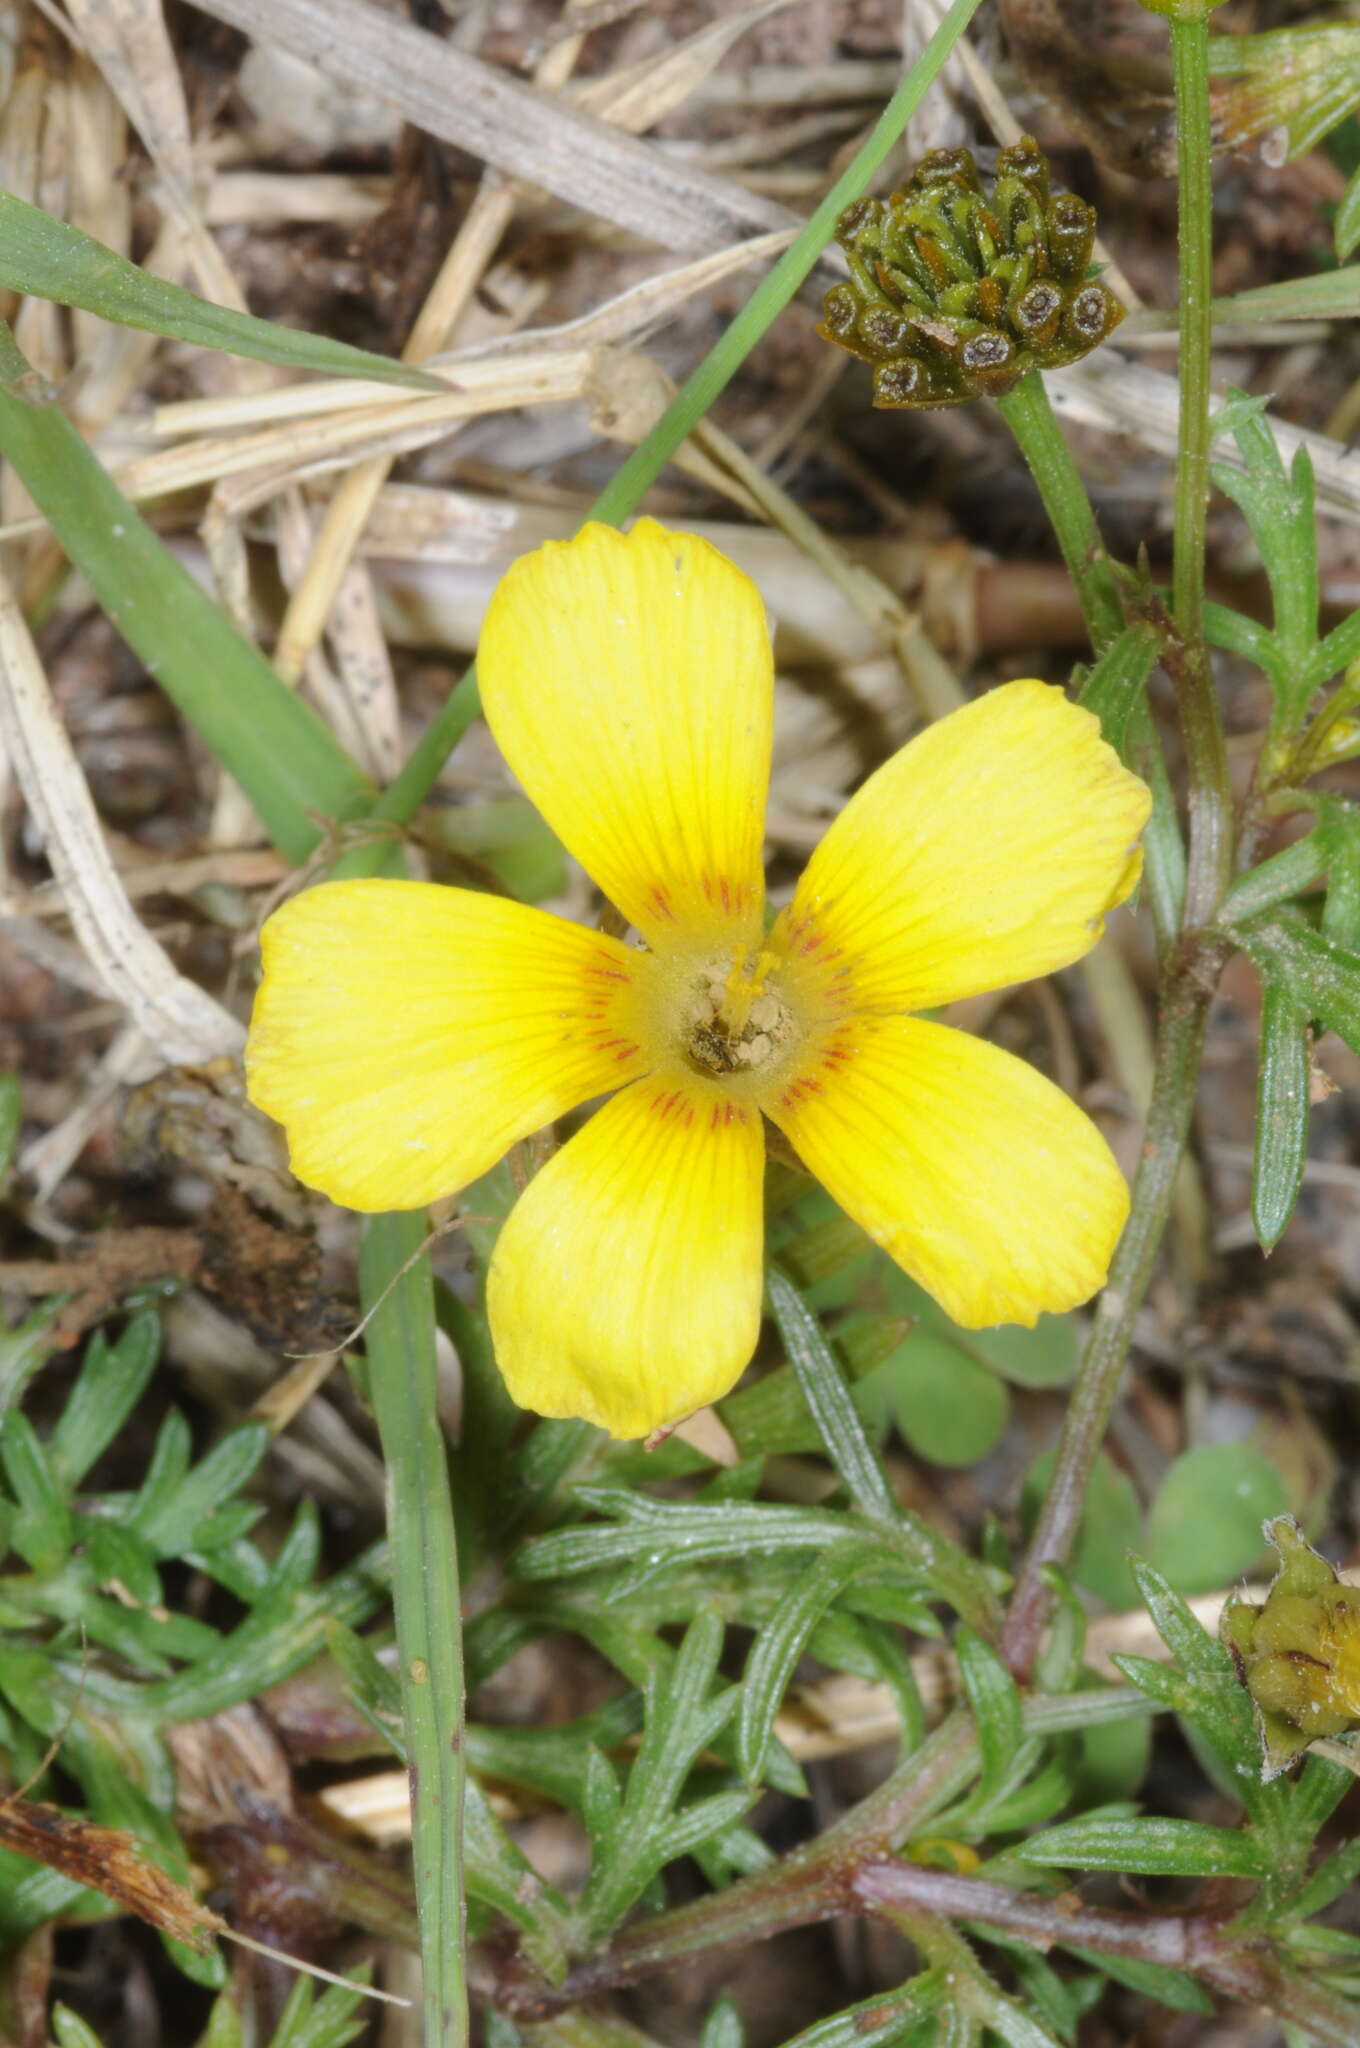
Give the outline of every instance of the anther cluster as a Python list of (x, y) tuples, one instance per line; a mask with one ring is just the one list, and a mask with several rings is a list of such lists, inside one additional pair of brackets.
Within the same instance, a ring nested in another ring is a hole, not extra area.
[(990, 198), (968, 149), (937, 149), (925, 154), (907, 184), (887, 199), (864, 197), (844, 210), (835, 231), (849, 261), (851, 279), (827, 292), (821, 333), (874, 366), (874, 402), (881, 407), (944, 407), (980, 395), (1003, 396), (1030, 370), (1062, 367), (1086, 355), (1122, 320), (1125, 308), (1102, 281), (1088, 276), (1096, 225), (1094, 210), (1072, 193), (1051, 191), (1048, 159), (1030, 137), (1000, 152)]

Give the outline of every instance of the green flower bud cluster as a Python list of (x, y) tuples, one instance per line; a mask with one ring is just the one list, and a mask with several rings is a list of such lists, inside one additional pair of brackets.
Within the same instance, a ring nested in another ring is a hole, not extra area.
[(1337, 1736), (1360, 1728), (1360, 1588), (1341, 1583), (1330, 1565), (1307, 1544), (1292, 1517), (1281, 1517), (1266, 1525), (1265, 1533), (1281, 1559), (1281, 1567), (1262, 1606), (1235, 1597), (1226, 1604), (1219, 1628), (1255, 1706), (1266, 1755), (1265, 1777), (1277, 1775), (1317, 1738)]
[(1065, 366), (1086, 355), (1123, 319), (1124, 308), (1105, 284), (1088, 276), (1096, 225), (1094, 210), (1070, 192), (1051, 192), (1048, 159), (1030, 137), (1000, 152), (991, 197), (986, 195), (971, 151), (939, 148), (924, 156), (906, 185), (886, 199), (863, 197), (844, 210), (835, 231), (849, 262), (851, 278), (826, 294), (821, 334), (874, 366), (874, 403), (883, 407), (940, 407), (1007, 392), (1031, 369)]

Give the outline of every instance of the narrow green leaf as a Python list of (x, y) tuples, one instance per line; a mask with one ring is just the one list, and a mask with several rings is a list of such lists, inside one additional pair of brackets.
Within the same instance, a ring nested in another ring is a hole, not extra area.
[(1065, 1944), (1069, 1953), (1123, 1985), (1175, 2010), (1204, 2014), (1211, 2014), (1214, 2009), (1212, 1998), (1188, 1974), (1163, 1966)]
[(0, 1423), (22, 1393), (28, 1382), (57, 1347), (56, 1324), (69, 1297), (65, 1293), (47, 1298), (14, 1328), (0, 1330)]
[[(1193, 1686), (1217, 1687), (1225, 1680), (1232, 1684), (1234, 1698), (1243, 1699), (1227, 1649), (1206, 1629), (1181, 1596), (1157, 1569), (1136, 1557), (1131, 1562), (1137, 1588), (1162, 1639)], [(1250, 1705), (1244, 1705), (1244, 1719), (1250, 1719)]]
[(981, 1762), (980, 1790), (984, 1801), (994, 1796), (1009, 1774), (1023, 1736), (1019, 1693), (1014, 1680), (994, 1650), (970, 1628), (960, 1628), (955, 1643), (960, 1675), (974, 1721)]
[(818, 2021), (786, 2044), (784, 2048), (894, 2048), (909, 2041), (914, 2048), (955, 2048), (956, 2039), (945, 2016), (953, 2010), (952, 1983), (943, 1968), (927, 1971), (899, 1989), (879, 1993), (839, 2013)]
[(598, 1940), (628, 1911), (666, 1861), (738, 1818), (751, 1801), (749, 1792), (718, 1796), (716, 1801), (703, 1801), (689, 1819), (674, 1810), (694, 1760), (733, 1716), (739, 1690), (733, 1686), (711, 1694), (725, 1633), (722, 1617), (708, 1608), (690, 1623), (665, 1685), (648, 1678), (644, 1730), (619, 1812), (604, 1844), (596, 1839), (596, 1854), (583, 1905), (591, 1939)]
[(230, 1431), (154, 1509), (143, 1511), (136, 1520), (140, 1533), (164, 1556), (177, 1556), (202, 1539), (202, 1528), (215, 1509), (232, 1498), (254, 1473), (269, 1447), (270, 1433), (265, 1423), (248, 1423)]
[(1234, 883), (1223, 903), (1223, 918), (1230, 925), (1237, 925), (1274, 909), (1315, 887), (1327, 872), (1332, 858), (1332, 841), (1323, 829), (1316, 829), (1257, 866)]
[(1360, 1051), (1360, 955), (1321, 935), (1303, 917), (1284, 911), (1265, 921), (1251, 921), (1233, 928), (1233, 935), (1259, 968), (1265, 982), (1289, 991), (1304, 1012), (1328, 1029), (1335, 1030), (1353, 1050)]
[(1310, 1031), (1308, 1018), (1289, 989), (1268, 981), (1263, 989), (1251, 1203), (1253, 1223), (1263, 1251), (1271, 1251), (1289, 1223), (1301, 1189), (1308, 1142), (1310, 1099)]
[(1024, 1841), (1024, 1860), (1044, 1865), (1156, 1875), (1261, 1877), (1269, 1868), (1261, 1843), (1251, 1835), (1188, 1820), (1149, 1817), (1133, 1819), (1089, 1817), (1052, 1828)]
[(610, 1488), (580, 1486), (574, 1491), (584, 1505), (616, 1518), (614, 1525), (591, 1525), (560, 1530), (525, 1543), (513, 1561), (517, 1577), (536, 1580), (568, 1575), (634, 1561), (641, 1549), (651, 1560), (767, 1556), (789, 1549), (821, 1549), (829, 1543), (854, 1541), (866, 1561), (890, 1555), (882, 1539), (869, 1534), (864, 1525), (828, 1510), (737, 1504), (701, 1506), (664, 1502)]
[(42, 1446), (23, 1413), (10, 1413), (0, 1437), (0, 1462), (19, 1508), (10, 1528), (10, 1543), (34, 1570), (41, 1572), (54, 1571), (68, 1555), (73, 1539), (72, 1518)]
[(89, 1340), (77, 1379), (49, 1436), (48, 1454), (54, 1472), (68, 1492), (78, 1487), (95, 1461), (110, 1444), (136, 1406), (154, 1370), (160, 1351), (161, 1323), (154, 1311), (143, 1310), (131, 1319), (115, 1345), (110, 1346), (101, 1331)]
[[(361, 1990), (334, 1985), (317, 1997), (313, 1980), (301, 1975), (295, 1980), (268, 2048), (343, 2048), (364, 2029), (366, 2010)], [(199, 2048), (237, 2048), (230, 2033), (221, 2043), (207, 2038)], [(351, 1974), (360, 1986), (368, 1983), (371, 1966), (365, 1964)]]
[(139, 1531), (149, 1529), (170, 1507), (189, 1470), (192, 1452), (192, 1439), (188, 1422), (179, 1410), (171, 1410), (163, 1418), (137, 1493), (124, 1510), (122, 1518), (126, 1525)]
[(770, 1268), (767, 1284), (772, 1311), (790, 1361), (825, 1444), (829, 1458), (845, 1482), (857, 1507), (865, 1514), (893, 1523), (900, 1519), (900, 1509), (867, 1436), (841, 1368), (817, 1320), (794, 1285), (776, 1266)]
[[(1313, 693), (1310, 664), (1318, 642), (1319, 574), (1314, 510), (1315, 494), (1313, 471), (1306, 450), (1300, 447), (1287, 472), (1269, 418), (1253, 404), (1249, 410), (1233, 407), (1241, 393), (1230, 392), (1225, 410), (1232, 411), (1231, 427), (1245, 470), (1217, 463), (1212, 469), (1213, 481), (1243, 510), (1270, 582), (1273, 608), (1273, 637), (1281, 659), (1265, 663), (1276, 693), (1276, 721), (1290, 732), (1304, 716)], [(1214, 424), (1222, 431), (1222, 412)]]
[(374, 1544), (348, 1568), (317, 1587), (308, 1585), (318, 1552), (315, 1512), (302, 1511), (272, 1566), (268, 1583), (247, 1617), (223, 1640), (220, 1650), (163, 1683), (144, 1688), (138, 1696), (140, 1711), (153, 1721), (187, 1721), (210, 1717), (282, 1681), (325, 1648), (328, 1628), (335, 1620), (352, 1625), (367, 1620), (389, 1593), (385, 1545)]
[(215, 305), (182, 287), (157, 278), (73, 226), (6, 192), (0, 194), (0, 286), (79, 308), (120, 325), (155, 332), (175, 340), (296, 369), (438, 391), (450, 388), (443, 380), (388, 357)]
[(520, 1929), (527, 1960), (551, 1983), (562, 1981), (568, 1966), (568, 1908), (560, 1893), (541, 1878), (492, 1812), (476, 1780), (469, 1777), (464, 1792), (464, 1849), (468, 1895), (490, 1906)]
[(1089, 673), (1077, 701), (1099, 718), (1104, 739), (1125, 759), (1130, 714), (1142, 695), (1157, 657), (1156, 636), (1149, 624), (1138, 622), (1126, 628), (1106, 650)]
[(745, 2048), (745, 2031), (740, 2014), (730, 1997), (723, 1995), (706, 2016), (701, 2030), (699, 2048)]
[(71, 2009), (57, 2002), (52, 2011), (52, 2026), (60, 2048), (103, 2048), (103, 2043), (87, 2022)]
[(16, 1154), (22, 1121), (22, 1102), (18, 1075), (12, 1072), (0, 1075), (0, 1187), (4, 1184), (12, 1168)]
[(1066, 1573), (1058, 1566), (1048, 1565), (1042, 1568), (1042, 1576), (1052, 1596), (1052, 1616), (1048, 1634), (1035, 1660), (1034, 1681), (1040, 1690), (1051, 1693), (1065, 1692), (1079, 1683), (1084, 1654), (1087, 1623), (1086, 1612)]
[(1360, 168), (1352, 174), (1337, 210), (1334, 225), (1334, 241), (1338, 261), (1344, 263), (1360, 242)]
[(1290, 1915), (1305, 1920), (1327, 1909), (1360, 1878), (1360, 1835), (1323, 1860), (1317, 1867), (1290, 1902)]
[(752, 1644), (743, 1676), (737, 1738), (738, 1767), (749, 1783), (759, 1783), (775, 1719), (795, 1667), (818, 1620), (845, 1587), (859, 1574), (862, 1566), (852, 1546), (827, 1551), (790, 1588)]
[(463, 1932), (463, 1668), (459, 1582), (446, 1449), (437, 1413), (434, 1293), (427, 1259), (419, 1256), (427, 1233), (424, 1213), (373, 1217), (366, 1231), (360, 1257), (361, 1292), (369, 1317), (366, 1339), (370, 1386), (384, 1455), (404, 1726), (413, 1786), (412, 1848), (420, 1932), (427, 2048), (466, 2039), (467, 1996)]
[(396, 1674), (377, 1657), (369, 1643), (354, 1631), (336, 1622), (327, 1632), (329, 1651), (344, 1680), (349, 1698), (358, 1711), (403, 1764), (406, 1760), (404, 1730), (402, 1725), (400, 1685)]
[(293, 862), (305, 861), (320, 837), (315, 817), (346, 821), (365, 813), (375, 793), (311, 708), (283, 686), (270, 664), (235, 628), (131, 506), (58, 406), (22, 396), (33, 375), (5, 329), (0, 328), (0, 447), (70, 558), (89, 582), (110, 620), (221, 764), (239, 780), (279, 849)]

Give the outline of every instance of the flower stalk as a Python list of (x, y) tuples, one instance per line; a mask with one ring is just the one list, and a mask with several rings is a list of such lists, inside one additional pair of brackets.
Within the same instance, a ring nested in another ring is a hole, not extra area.
[(1152, 1098), (1130, 1214), (1094, 1318), (1065, 1418), (1052, 1480), (1018, 1578), (1003, 1631), (1003, 1655), (1018, 1677), (1031, 1673), (1049, 1607), (1045, 1566), (1067, 1564), (1077, 1539), (1088, 1482), (1117, 1396), (1139, 1311), (1155, 1268), (1190, 1127), (1209, 1008), (1224, 956), (1220, 943), (1195, 936), (1216, 917), (1231, 876), (1234, 818), (1222, 723), (1203, 633), (1205, 539), (1209, 480), (1212, 208), (1206, 23), (1203, 17), (1171, 21), (1179, 132), (1181, 396), (1177, 472), (1173, 605), (1176, 651), (1168, 666), (1176, 690), (1187, 759), (1190, 842), (1183, 939), (1165, 969)]
[(1035, 369), (995, 401), (1021, 451), (1042, 498), (1079, 599), (1092, 646), (1099, 656), (1124, 629), (1124, 614), (1110, 562), (1086, 488), (1055, 417), (1040, 372)]
[(1079, 1533), (1088, 1483), (1117, 1396), (1138, 1313), (1149, 1286), (1171, 1209), (1193, 1109), (1209, 1008), (1222, 962), (1222, 953), (1206, 945), (1183, 951), (1173, 962), (1165, 981), (1152, 1093), (1141, 1159), (1133, 1187), (1130, 1214), (1096, 1310), (1064, 1422), (1053, 1477), (1019, 1575), (1003, 1629), (1002, 1652), (1015, 1675), (1027, 1678), (1033, 1667), (1050, 1600), (1044, 1567), (1067, 1564)]

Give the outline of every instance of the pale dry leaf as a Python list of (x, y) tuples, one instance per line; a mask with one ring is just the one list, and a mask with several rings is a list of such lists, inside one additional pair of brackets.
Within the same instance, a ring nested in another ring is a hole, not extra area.
[(411, 123), (470, 152), (484, 163), (679, 253), (706, 253), (758, 232), (789, 225), (784, 209), (710, 175), (513, 78), (362, 0), (201, 0), (207, 12), (253, 36), (291, 51), (333, 78), (359, 85), (397, 107)]
[(734, 44), (753, 27), (789, 4), (791, 0), (759, 0), (754, 4), (720, 17), (640, 63), (602, 74), (579, 85), (570, 93), (575, 105), (628, 132), (641, 133), (683, 103), (718, 66)]
[(0, 727), (31, 814), (40, 829), (52, 870), (64, 896), (75, 934), (105, 989), (164, 1060), (171, 1063), (202, 1063), (239, 1050), (244, 1041), (243, 1026), (205, 991), (182, 975), (137, 917), (113, 865), (86, 781), (56, 710), (44, 670), (13, 592), (0, 580)]
[[(1175, 377), (1132, 361), (1114, 349), (1101, 349), (1074, 366), (1049, 374), (1045, 380), (1055, 410), (1061, 419), (1133, 439), (1154, 453), (1174, 457), (1177, 445), (1179, 390)], [(1307, 449), (1315, 474), (1318, 509), (1352, 523), (1360, 523), (1360, 450), (1272, 415), (1271, 423), (1286, 469), (1299, 449)], [(1237, 469), (1242, 465), (1234, 443), (1226, 436), (1215, 443), (1215, 459)], [(1209, 409), (1215, 413), (1225, 401), (1213, 395)]]

